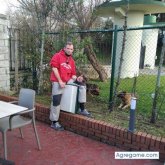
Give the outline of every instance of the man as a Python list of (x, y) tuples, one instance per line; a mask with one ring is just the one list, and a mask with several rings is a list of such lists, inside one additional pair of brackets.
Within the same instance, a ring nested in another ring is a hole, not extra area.
[(52, 71), (50, 77), (50, 79), (52, 83), (52, 99), (50, 113), (50, 120), (52, 121), (51, 128), (55, 129), (56, 130), (64, 130), (63, 126), (58, 122), (59, 118), (60, 110), (60, 106), (61, 98), (67, 82), (71, 82), (71, 81), (79, 84), (79, 94), (78, 99), (80, 107), (79, 111), (79, 115), (80, 114), (87, 116), (90, 116), (90, 113), (85, 109), (85, 105), (84, 104), (86, 101), (86, 87), (83, 83), (83, 77), (81, 76), (77, 77), (76, 75), (76, 71), (75, 62), (72, 57), (72, 55), (74, 48), (72, 42), (67, 42), (67, 43), (64, 48), (57, 53), (53, 56), (50, 62), (50, 67), (51, 65)]

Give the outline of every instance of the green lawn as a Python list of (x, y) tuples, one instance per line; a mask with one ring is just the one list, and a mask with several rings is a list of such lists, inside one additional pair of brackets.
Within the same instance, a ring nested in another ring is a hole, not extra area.
[[(143, 75), (145, 76), (139, 76), (137, 79), (136, 86), (135, 91), (136, 89), (137, 103), (137, 108), (140, 113), (144, 115), (150, 115), (151, 113), (152, 107), (152, 103), (153, 101), (151, 97), (151, 94), (155, 92), (156, 80), (156, 76), (149, 76)], [(109, 81), (105, 82), (91, 81), (91, 83), (95, 83), (99, 85), (100, 89), (100, 97), (99, 95), (96, 99), (100, 102), (104, 103), (108, 103), (109, 99), (110, 87), (110, 83)], [(165, 99), (164, 101), (165, 93), (165, 76), (162, 76), (161, 79), (161, 83), (160, 94), (158, 98), (158, 112), (160, 116), (165, 117)], [(131, 93), (132, 92), (133, 84), (134, 79), (126, 78), (128, 79), (125, 79), (121, 80), (121, 83), (119, 87), (118, 91), (126, 91)]]
[[(150, 76), (146, 75), (148, 76), (139, 76), (137, 80), (136, 87), (136, 94), (138, 98), (137, 102), (136, 115), (136, 130), (139, 131), (146, 132), (156, 136), (160, 136), (165, 137), (165, 102), (164, 98), (165, 94), (165, 77), (161, 77), (161, 88), (157, 106), (158, 112), (158, 116), (157, 120), (155, 124), (151, 124), (150, 122), (152, 107), (152, 101), (151, 94), (154, 93), (155, 89), (156, 81), (156, 76)], [(108, 109), (109, 101), (110, 83), (109, 81), (105, 82), (101, 82), (96, 80), (93, 81), (90, 81), (90, 83), (94, 83), (99, 85), (100, 91), (100, 95), (98, 96), (94, 96), (88, 95), (86, 108), (93, 114), (93, 115), (96, 120), (100, 120), (124, 127), (124, 128), (128, 129), (129, 121), (129, 109), (125, 110), (120, 110), (116, 108), (113, 112), (110, 113)], [(128, 79), (121, 80), (121, 85), (119, 86), (119, 90), (125, 90), (129, 92), (133, 91), (132, 90), (133, 79)], [(47, 106), (50, 106), (51, 96), (46, 94), (42, 96), (37, 96), (37, 102)], [(117, 100), (117, 104), (119, 103), (119, 100)]]

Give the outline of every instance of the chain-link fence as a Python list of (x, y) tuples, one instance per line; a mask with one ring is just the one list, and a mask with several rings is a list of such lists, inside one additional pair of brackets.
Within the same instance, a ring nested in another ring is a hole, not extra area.
[[(151, 113), (153, 106), (154, 95), (158, 85), (159, 89), (159, 93), (157, 98), (157, 112), (161, 115), (165, 116), (165, 103), (164, 99), (165, 93), (165, 66), (164, 57), (160, 59), (161, 55), (162, 45), (163, 27), (152, 27), (148, 28), (135, 28), (127, 29), (124, 48), (123, 48), (123, 32), (122, 28), (105, 30), (83, 31), (69, 32), (49, 33), (45, 33), (44, 60), (45, 74), (44, 79), (44, 87), (45, 91), (50, 91), (49, 75), (50, 71), (48, 65), (49, 61), (53, 54), (62, 48), (67, 40), (71, 40), (75, 46), (74, 56), (77, 66), (84, 69), (84, 74), (88, 75), (89, 81), (91, 78), (97, 79), (99, 78), (98, 73), (93, 67), (88, 56), (86, 55), (85, 46), (88, 45), (92, 45), (90, 53), (96, 56), (99, 64), (101, 64), (106, 69), (110, 85), (106, 89), (107, 94), (103, 100), (107, 104), (113, 102), (114, 95), (120, 91), (125, 91), (131, 94), (133, 93), (138, 97), (137, 107), (142, 113), (147, 114)], [(41, 41), (37, 35), (31, 32), (26, 30), (26, 36), (24, 32), (20, 32), (18, 36), (18, 56), (20, 60), (19, 64), (21, 68), (28, 69), (31, 79), (26, 75), (23, 79), (23, 83), (19, 86), (25, 86), (29, 85), (32, 87), (37, 89), (39, 64), (40, 55)], [(14, 64), (12, 50), (10, 50), (10, 67), (13, 71)], [(10, 36), (9, 41), (13, 44), (14, 39)], [(124, 50), (123, 57), (120, 56), (123, 49)], [(159, 78), (160, 80), (159, 84), (156, 83)], [(117, 101), (115, 107), (119, 106)], [(13, 49), (11, 45), (9, 49)], [(160, 62), (163, 65), (160, 67)], [(14, 86), (14, 80), (12, 84)], [(118, 77), (120, 79), (119, 83)]]
[[(118, 102), (114, 102), (115, 98), (117, 98), (117, 94), (123, 91), (133, 96), (137, 97), (137, 109), (142, 113), (147, 115), (151, 114), (152, 110), (155, 111), (155, 115), (165, 116), (165, 110), (164, 112), (165, 106), (164, 98), (165, 84), (164, 80), (165, 70), (164, 63), (165, 55), (163, 51), (162, 53), (163, 46), (162, 44), (163, 28), (161, 29), (154, 27), (149, 27), (147, 28), (136, 28), (128, 29), (124, 41), (125, 43), (123, 48), (123, 32), (120, 28), (116, 29), (116, 34), (114, 40), (116, 40), (116, 44), (115, 49), (113, 56), (112, 68), (113, 71), (111, 77), (111, 81), (110, 105), (115, 103), (114, 107), (117, 107)], [(122, 55), (122, 51), (124, 48), (123, 57)]]

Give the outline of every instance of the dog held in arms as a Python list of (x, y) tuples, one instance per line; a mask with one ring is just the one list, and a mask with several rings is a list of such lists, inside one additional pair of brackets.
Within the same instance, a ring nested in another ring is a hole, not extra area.
[(121, 103), (118, 107), (119, 109), (123, 109), (123, 110), (129, 107), (130, 107), (131, 101), (131, 95), (132, 97), (131, 93), (129, 93), (125, 91), (122, 91), (118, 93), (117, 96), (121, 101)]

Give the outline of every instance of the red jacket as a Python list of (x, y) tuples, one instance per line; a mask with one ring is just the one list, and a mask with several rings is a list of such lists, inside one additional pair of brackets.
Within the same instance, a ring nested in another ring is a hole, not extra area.
[[(64, 82), (68, 82), (68, 80), (72, 78), (73, 75), (76, 75), (75, 63), (72, 57), (72, 55), (70, 56), (66, 56), (64, 51), (63, 49), (58, 52), (59, 53), (54, 54), (50, 62), (51, 69), (53, 67), (58, 69), (58, 71), (62, 81)], [(58, 81), (55, 75), (54, 76), (54, 72), (52, 71), (50, 76), (50, 80), (53, 82), (58, 82)]]

